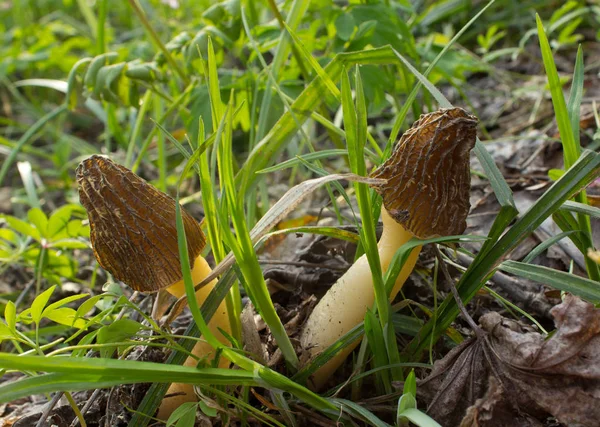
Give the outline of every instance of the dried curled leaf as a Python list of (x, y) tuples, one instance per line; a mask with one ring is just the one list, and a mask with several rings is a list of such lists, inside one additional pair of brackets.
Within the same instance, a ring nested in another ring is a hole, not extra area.
[(466, 229), (466, 219), (469, 209), (470, 174), (469, 169), (470, 152), (476, 141), (477, 118), (469, 114), (460, 108), (450, 108), (423, 115), (402, 136), (389, 159), (370, 176), (388, 180), (385, 184), (372, 186), (382, 196), (384, 205), (391, 217), (419, 238), (427, 238), (437, 236), (461, 234)]
[(441, 360), (436, 362), (430, 376), (420, 382), (419, 391), (430, 401), (427, 413), (443, 425), (484, 426), (538, 426), (549, 414), (566, 425), (597, 425), (600, 418), (600, 310), (593, 305), (567, 293), (563, 302), (551, 310), (557, 330), (548, 339), (537, 332), (513, 320), (507, 319), (495, 312), (488, 313), (480, 318), (481, 325), (486, 334), (485, 338), (466, 341)]
[[(87, 211), (91, 229), (90, 237), (95, 256), (102, 267), (135, 290), (145, 292), (153, 292), (170, 286), (182, 278), (177, 240), (175, 200), (157, 189), (126, 168), (117, 164), (106, 158), (95, 155), (81, 162), (76, 172), (79, 189), (80, 201)], [(205, 245), (205, 238), (196, 220), (182, 208), (183, 219), (191, 266)]]

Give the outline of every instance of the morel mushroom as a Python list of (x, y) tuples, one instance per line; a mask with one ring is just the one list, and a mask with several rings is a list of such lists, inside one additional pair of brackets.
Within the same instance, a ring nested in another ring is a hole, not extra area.
[[(76, 172), (79, 189), (80, 201), (87, 211), (91, 227), (90, 238), (95, 256), (101, 266), (115, 277), (138, 292), (154, 292), (164, 289), (179, 299), (185, 294), (177, 240), (175, 200), (157, 189), (129, 170), (103, 157), (95, 155), (81, 162)], [(182, 217), (186, 234), (189, 258), (194, 283), (200, 283), (212, 270), (200, 253), (205, 245), (205, 238), (197, 221), (182, 208)], [(159, 417), (165, 419), (182, 403), (196, 400), (193, 386), (188, 384), (172, 384), (159, 410)], [(230, 325), (226, 305), (223, 300), (208, 325), (212, 333), (225, 345), (229, 342), (218, 329), (230, 334)], [(191, 352), (199, 358), (208, 357), (215, 351), (209, 344), (203, 341), (196, 344)], [(199, 290), (196, 297), (200, 306), (216, 284), (216, 279)], [(196, 366), (197, 361), (190, 357), (185, 362), (185, 366)], [(222, 358), (219, 363), (219, 367), (227, 367), (230, 362)]]
[[(450, 108), (423, 115), (402, 136), (389, 159), (372, 173), (371, 177), (387, 180), (385, 184), (372, 186), (383, 198), (382, 218), (383, 232), (378, 244), (378, 249), (382, 270), (386, 271), (396, 251), (413, 237), (422, 238), (460, 234), (466, 229), (466, 219), (470, 206), (469, 202), (470, 180), (469, 162), (470, 152), (476, 141), (477, 118), (458, 108)], [(309, 354), (309, 360), (327, 348), (362, 321), (368, 308), (372, 307), (375, 299), (372, 276), (367, 259), (363, 254), (332, 287), (320, 301), (307, 320), (301, 335), (301, 345)], [(320, 388), (358, 343), (358, 341), (343, 350), (315, 373), (311, 379), (314, 387)], [(412, 271), (417, 260), (421, 247), (414, 248), (398, 276), (389, 298), (393, 300)]]

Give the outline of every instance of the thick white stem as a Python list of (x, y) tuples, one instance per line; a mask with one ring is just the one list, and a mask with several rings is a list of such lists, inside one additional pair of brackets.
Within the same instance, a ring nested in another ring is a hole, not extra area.
[[(186, 384), (172, 383), (167, 392), (167, 396), (174, 395), (171, 397), (165, 397), (161, 403), (158, 414), (158, 418), (166, 420), (177, 407), (184, 403), (198, 400), (191, 384)], [(219, 330), (220, 329), (230, 334), (231, 330), (225, 301), (222, 301), (217, 310), (212, 317), (208, 325), (212, 333), (224, 344), (229, 345), (229, 341), (223, 335)], [(199, 256), (195, 261), (192, 270), (193, 283), (199, 283), (212, 271), (209, 265), (203, 257)], [(211, 345), (204, 341), (200, 341), (193, 348), (192, 353), (200, 358), (206, 357), (207, 361), (212, 361), (215, 350)], [(196, 298), (200, 306), (201, 306), (218, 281), (216, 279), (200, 289), (196, 294)], [(177, 298), (179, 298), (185, 295), (185, 287), (182, 279), (166, 290)], [(190, 357), (185, 361), (184, 366), (196, 367), (197, 363), (196, 359)], [(219, 363), (220, 368), (229, 368), (230, 362), (221, 356)]]
[[(362, 255), (332, 287), (318, 303), (306, 323), (301, 336), (302, 348), (310, 353), (310, 359), (327, 348), (354, 327), (363, 321), (367, 309), (373, 306), (375, 299), (372, 276), (366, 256)], [(414, 236), (392, 219), (384, 208), (382, 209), (383, 231), (378, 247), (382, 271), (386, 271), (397, 249)], [(312, 378), (313, 385), (317, 390), (322, 386), (360, 341), (360, 340), (347, 347), (316, 372)], [(390, 298), (395, 297), (412, 271), (417, 260), (421, 247), (419, 246), (413, 250), (398, 276)]]

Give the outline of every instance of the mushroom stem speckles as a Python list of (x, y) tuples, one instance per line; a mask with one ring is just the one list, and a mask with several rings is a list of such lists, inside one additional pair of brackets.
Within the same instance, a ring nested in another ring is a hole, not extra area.
[[(402, 136), (389, 159), (374, 172), (370, 177), (382, 179), (383, 184), (372, 185), (383, 198), (382, 218), (384, 226), (378, 249), (382, 270), (385, 274), (396, 251), (413, 237), (424, 238), (445, 235), (461, 234), (466, 227), (466, 219), (469, 209), (469, 194), (470, 186), (469, 157), (476, 140), (477, 118), (468, 114), (460, 108), (450, 108), (423, 115)], [(307, 320), (301, 335), (301, 343), (310, 361), (362, 321), (368, 308), (372, 307), (375, 299), (372, 276), (367, 259), (363, 254), (332, 287), (317, 305)], [(314, 374), (311, 379), (313, 387), (319, 390), (360, 340), (345, 348)], [(417, 260), (421, 246), (413, 249), (397, 278), (389, 298), (394, 299), (412, 271)]]

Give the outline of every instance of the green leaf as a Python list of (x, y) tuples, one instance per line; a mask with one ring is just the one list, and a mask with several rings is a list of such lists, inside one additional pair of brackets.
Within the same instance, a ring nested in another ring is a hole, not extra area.
[(47, 238), (48, 236), (48, 219), (45, 213), (41, 209), (37, 208), (33, 208), (28, 211), (27, 215), (29, 220), (36, 228), (40, 233), (42, 237)]
[(65, 205), (53, 212), (48, 221), (47, 232), (47, 236), (50, 240), (59, 233), (65, 229), (66, 229), (72, 214), (76, 207), (73, 205)]
[(45, 307), (47, 303), (54, 291), (57, 285), (54, 285), (36, 297), (33, 302), (31, 306), (30, 315), (31, 313), (31, 318), (37, 325), (43, 317), (43, 312)]
[[(45, 308), (45, 311), (49, 311), (54, 310), (72, 302), (84, 298), (86, 298), (89, 294), (84, 293), (82, 294), (78, 294), (69, 296), (55, 302), (49, 305)], [(47, 314), (44, 311), (43, 315)]]
[(30, 237), (38, 241), (42, 240), (41, 239), (41, 235), (39, 230), (33, 226), (26, 222), (15, 217), (8, 215), (2, 215), (0, 218), (5, 219), (12, 229), (25, 236)]
[(561, 169), (551, 169), (548, 171), (548, 175), (551, 180), (554, 181), (558, 180), (563, 174), (564, 176), (565, 171)]
[(207, 405), (202, 399), (198, 403), (201, 410), (204, 414), (210, 417), (216, 417), (218, 413), (216, 409)]
[[(13, 231), (12, 229), (4, 228), (0, 228), (0, 243), (4, 244), (4, 242), (9, 243), (13, 246), (17, 246), (19, 243), (19, 238), (18, 234)], [(0, 216), (0, 218), (4, 218), (2, 217)]]
[(97, 295), (93, 296), (87, 300), (82, 303), (77, 310), (77, 316), (79, 317), (83, 317), (95, 307), (96, 303), (102, 299), (107, 297), (106, 295), (100, 294), (102, 295)]
[(403, 411), (402, 416), (411, 422), (420, 427), (443, 427), (426, 414), (415, 408), (410, 408)]
[(77, 106), (79, 99), (81, 91), (83, 88), (82, 80), (79, 75), (79, 71), (89, 64), (92, 60), (92, 58), (83, 58), (76, 62), (70, 71), (67, 80), (67, 90), (66, 95), (65, 102), (69, 110), (74, 110)]
[(169, 417), (166, 424), (169, 427), (174, 425), (177, 427), (193, 427), (195, 422), (196, 414), (196, 408), (198, 407), (198, 403), (194, 402), (187, 402), (180, 405)]
[(416, 377), (413, 369), (407, 377), (404, 383), (403, 392), (405, 394), (409, 393), (416, 397), (417, 393), (417, 390)]
[(13, 329), (8, 326), (4, 323), (0, 321), (0, 342), (4, 340), (7, 340), (15, 338), (14, 337)]
[[(98, 332), (97, 337), (97, 342), (100, 344), (106, 344), (116, 342), (121, 342), (125, 341), (136, 334), (142, 327), (142, 325), (135, 321), (128, 319), (120, 319), (107, 326), (103, 326)], [(117, 346), (99, 349), (102, 358), (109, 358), (115, 350)]]
[(52, 242), (48, 247), (59, 249), (90, 249), (90, 244), (81, 240), (68, 238)]
[(16, 308), (15, 304), (11, 301), (7, 301), (4, 312), (4, 318), (7, 324), (11, 331), (15, 331), (16, 321)]
[(44, 310), (44, 317), (49, 319), (57, 323), (67, 326), (76, 328), (81, 329), (86, 327), (87, 323), (84, 319), (77, 318), (77, 314), (75, 310), (67, 307), (63, 307), (52, 310)]
[(336, 32), (338, 37), (345, 41), (349, 41), (354, 32), (356, 25), (352, 14), (345, 11), (343, 11), (337, 18), (335, 22)]

